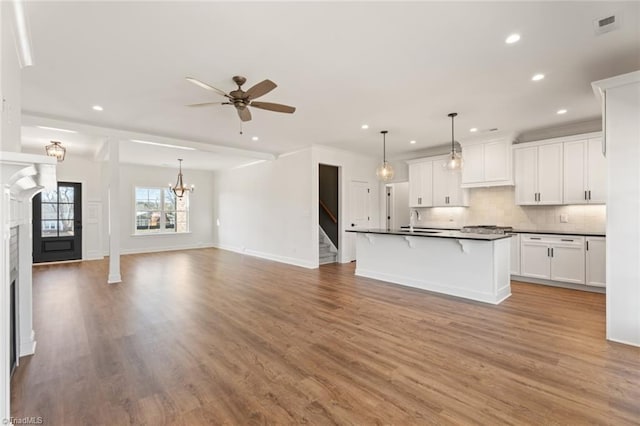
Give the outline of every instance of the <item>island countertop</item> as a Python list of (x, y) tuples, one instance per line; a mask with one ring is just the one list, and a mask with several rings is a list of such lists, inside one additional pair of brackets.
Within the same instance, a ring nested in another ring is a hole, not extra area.
[(355, 228), (351, 229), (347, 229), (346, 232), (369, 234), (381, 234), (392, 235), (439, 238), (462, 239), (469, 240), (492, 241), (508, 238), (512, 238), (510, 234), (485, 234), (462, 232), (455, 230), (429, 231), (414, 228), (413, 233), (407, 229), (389, 229), (391, 230), (372, 228), (368, 229), (362, 228)]

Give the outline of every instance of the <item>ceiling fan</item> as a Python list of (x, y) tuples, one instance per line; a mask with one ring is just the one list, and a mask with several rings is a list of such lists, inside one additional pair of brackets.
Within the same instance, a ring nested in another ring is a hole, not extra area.
[(234, 76), (233, 81), (237, 84), (238, 88), (228, 93), (228, 94), (221, 90), (192, 77), (186, 77), (186, 80), (200, 87), (217, 93), (227, 99), (227, 101), (221, 102), (207, 102), (187, 105), (191, 107), (197, 107), (213, 105), (232, 105), (236, 108), (238, 115), (243, 122), (250, 121), (252, 117), (248, 106), (266, 110), (284, 113), (291, 113), (295, 112), (295, 107), (281, 104), (266, 102), (256, 102), (255, 99), (268, 93), (277, 87), (275, 83), (267, 79), (253, 86), (244, 92), (241, 87), (246, 82), (246, 78), (241, 76)]

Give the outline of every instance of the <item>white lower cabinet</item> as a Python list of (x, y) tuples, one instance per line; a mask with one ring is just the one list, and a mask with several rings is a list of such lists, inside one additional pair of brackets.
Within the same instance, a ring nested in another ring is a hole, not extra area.
[(602, 237), (586, 237), (586, 285), (601, 287), (606, 287), (606, 238)]
[(580, 236), (563, 236), (532, 234), (522, 234), (521, 239), (521, 251), (520, 276), (581, 284), (585, 284), (585, 238)]
[(511, 234), (511, 251), (510, 255), (511, 271), (510, 273), (513, 275), (520, 275), (520, 234)]

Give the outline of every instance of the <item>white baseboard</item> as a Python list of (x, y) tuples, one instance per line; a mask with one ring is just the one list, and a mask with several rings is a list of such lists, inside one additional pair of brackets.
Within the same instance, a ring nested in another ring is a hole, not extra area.
[(516, 281), (520, 282), (538, 284), (556, 287), (565, 288), (583, 291), (598, 293), (606, 293), (606, 288), (602, 287), (589, 286), (582, 284), (569, 283), (565, 282), (554, 281), (543, 279), (528, 277), (517, 275), (512, 274), (510, 277), (511, 281)]
[(111, 275), (111, 273), (108, 277), (107, 283), (110, 284), (120, 283), (122, 281), (121, 276), (121, 274), (115, 274)]
[(208, 248), (217, 247), (212, 243), (200, 243), (202, 244), (197, 244), (177, 246), (170, 246), (145, 248), (141, 248), (121, 249), (121, 255), (138, 254), (171, 251), (186, 250), (204, 248)]
[(630, 342), (625, 340), (621, 340), (608, 337), (607, 336), (607, 340), (618, 343), (632, 346), (639, 347), (640, 347), (640, 342)]
[(20, 357), (32, 355), (35, 353), (36, 345), (37, 343), (35, 339), (35, 333), (32, 329), (30, 337), (27, 341), (23, 342), (21, 340), (20, 345), (20, 353), (19, 355)]
[(494, 296), (492, 294), (448, 286), (424, 280), (419, 280), (412, 278), (360, 269), (356, 267), (355, 275), (405, 286), (444, 294), (482, 302), (492, 304), (499, 304), (511, 295), (510, 287), (501, 288), (501, 294)]
[(243, 248), (218, 244), (215, 244), (216, 248), (241, 254), (264, 259), (292, 265), (302, 267), (309, 269), (313, 269), (318, 268), (318, 261), (313, 262), (308, 260), (284, 256)]

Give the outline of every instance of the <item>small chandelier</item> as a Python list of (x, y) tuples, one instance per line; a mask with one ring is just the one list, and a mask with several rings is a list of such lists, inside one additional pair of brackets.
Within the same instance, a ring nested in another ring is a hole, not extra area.
[(376, 169), (376, 174), (379, 180), (383, 181), (387, 181), (392, 179), (394, 175), (394, 171), (392, 166), (386, 161), (386, 134), (388, 133), (387, 129), (380, 132), (383, 136), (383, 163)]
[(186, 186), (183, 181), (183, 176), (181, 168), (181, 164), (184, 159), (178, 159), (179, 163), (179, 171), (176, 183), (173, 187), (170, 183), (169, 188), (174, 192), (177, 197), (182, 198), (186, 192), (191, 192), (193, 193), (195, 189), (194, 185)]
[(66, 148), (61, 145), (61, 142), (55, 141), (51, 141), (51, 144), (45, 147), (47, 156), (51, 156), (56, 158), (58, 162), (64, 161), (66, 152)]
[(461, 154), (462, 153), (456, 152), (454, 142), (455, 144), (454, 133), (454, 119), (458, 114), (454, 112), (447, 115), (451, 118), (452, 139), (451, 144), (451, 152), (448, 159), (446, 164), (446, 168), (450, 170), (458, 170), (462, 168), (463, 162)]

